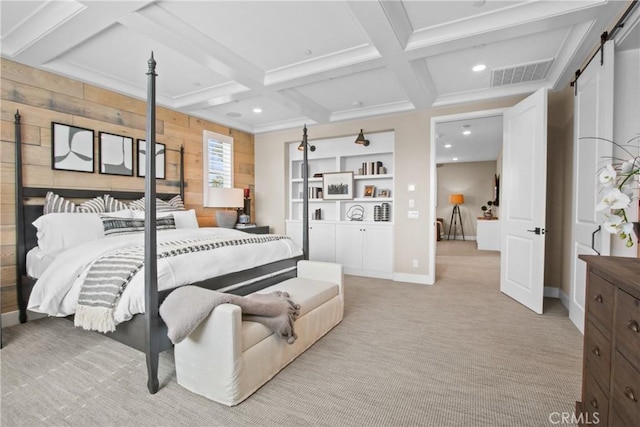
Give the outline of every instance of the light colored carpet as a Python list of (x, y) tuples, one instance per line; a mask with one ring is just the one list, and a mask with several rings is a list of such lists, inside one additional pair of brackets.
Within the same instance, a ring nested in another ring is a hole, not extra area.
[(155, 396), (146, 392), (145, 355), (98, 334), (75, 329), (69, 320), (48, 318), (4, 329), (5, 347), (1, 352), (1, 422), (3, 427), (48, 425), (61, 426), (510, 426), (553, 426), (548, 417), (553, 413), (571, 412), (580, 395), (582, 348), (582, 336), (571, 323), (559, 302), (550, 301), (543, 315), (537, 315), (498, 291), (498, 256), (492, 253), (466, 255), (438, 255), (438, 284), (429, 286), (347, 276), (345, 317), (343, 322), (239, 406), (228, 408), (183, 389), (176, 383), (172, 352), (161, 354), (160, 373), (161, 389)]

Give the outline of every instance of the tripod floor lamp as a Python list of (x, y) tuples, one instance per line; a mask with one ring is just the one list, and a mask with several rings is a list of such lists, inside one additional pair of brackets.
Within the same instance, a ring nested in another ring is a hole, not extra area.
[(454, 205), (452, 213), (448, 232), (448, 236), (447, 240), (450, 240), (452, 226), (454, 233), (454, 241), (456, 236), (458, 221), (461, 230), (463, 241), (465, 240), (464, 232), (460, 210), (459, 205), (464, 204), (464, 194), (455, 193), (449, 195), (449, 203)]

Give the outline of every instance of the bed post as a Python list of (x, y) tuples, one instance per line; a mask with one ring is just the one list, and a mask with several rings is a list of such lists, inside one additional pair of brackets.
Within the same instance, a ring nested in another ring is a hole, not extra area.
[(155, 81), (156, 75), (155, 71), (156, 63), (152, 52), (148, 64), (149, 68), (147, 73), (148, 79), (147, 102), (145, 176), (145, 250), (145, 328), (146, 336), (145, 341), (148, 378), (147, 386), (150, 393), (155, 394), (159, 389), (158, 372), (159, 356), (160, 348), (159, 337), (157, 333), (160, 325), (157, 285), (157, 246), (156, 223), (156, 157), (155, 138), (156, 134), (155, 119)]
[(180, 150), (180, 196), (184, 203), (184, 189), (185, 185), (184, 176), (184, 145), (181, 145)]
[(16, 229), (16, 288), (19, 311), (19, 322), (24, 323), (27, 321), (26, 306), (24, 299), (22, 283), (22, 278), (26, 273), (26, 251), (24, 229), (23, 181), (22, 180), (22, 158), (21, 117), (18, 109), (14, 115), (15, 133), (15, 142), (16, 148), (15, 159), (16, 163), (15, 168), (15, 179), (16, 217), (15, 223)]

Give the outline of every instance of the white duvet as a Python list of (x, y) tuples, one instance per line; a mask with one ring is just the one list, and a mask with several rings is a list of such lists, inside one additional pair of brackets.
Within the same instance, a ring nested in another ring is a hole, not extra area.
[[(89, 267), (98, 257), (114, 250), (131, 245), (141, 245), (145, 242), (143, 233), (133, 233), (128, 235), (112, 236), (82, 244), (59, 253), (38, 279), (30, 296), (28, 304), (29, 310), (54, 316), (66, 316), (74, 313), (82, 284)], [(295, 256), (301, 255), (302, 251), (289, 239), (282, 239), (263, 243), (221, 247), (211, 250), (186, 254), (157, 260), (158, 290), (165, 290), (217, 276), (243, 270)], [(144, 312), (144, 267), (133, 278), (124, 291), (119, 301), (114, 314), (116, 324), (130, 319), (133, 315)], [(214, 237), (227, 238), (236, 236), (240, 238), (247, 237), (246, 233), (232, 229), (214, 228), (166, 230), (157, 233), (158, 242), (177, 240)]]

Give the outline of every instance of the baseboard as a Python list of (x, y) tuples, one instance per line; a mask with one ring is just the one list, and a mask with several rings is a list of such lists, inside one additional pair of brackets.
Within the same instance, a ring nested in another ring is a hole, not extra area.
[[(19, 311), (17, 310), (9, 312), (5, 313), (2, 313), (1, 318), (2, 316), (2, 328), (19, 324)], [(38, 313), (30, 311), (27, 311), (27, 321), (35, 320), (40, 318), (47, 317), (47, 315), (42, 313)]]
[(461, 241), (465, 240), (466, 241), (477, 241), (477, 240), (476, 236), (465, 236), (464, 238), (461, 236), (456, 236), (450, 239), (448, 239), (446, 233), (443, 237), (442, 235), (441, 241), (453, 240), (457, 240)]
[(545, 286), (544, 289), (544, 297), (547, 297), (559, 299), (560, 297), (561, 290), (557, 287)]
[(433, 285), (435, 282), (431, 275), (422, 275), (403, 273), (393, 273), (393, 280), (396, 281), (414, 283), (420, 284)]

